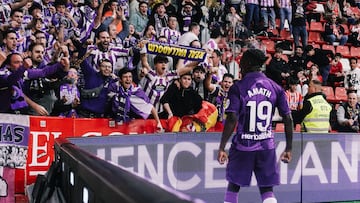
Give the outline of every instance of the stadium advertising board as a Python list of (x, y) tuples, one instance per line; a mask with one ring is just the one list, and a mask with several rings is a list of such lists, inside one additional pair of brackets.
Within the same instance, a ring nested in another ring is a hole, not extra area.
[[(199, 133), (195, 134), (168, 134), (140, 136), (130, 136), (82, 139), (76, 138), (69, 140), (84, 149), (100, 157), (138, 173), (143, 177), (147, 177), (159, 184), (164, 184), (193, 197), (202, 199), (208, 202), (221, 202), (226, 188), (225, 171), (224, 166), (219, 165), (216, 160), (218, 144), (220, 137), (219, 133)], [(347, 134), (327, 135), (320, 134), (316, 135), (308, 135), (295, 134), (293, 157), (293, 161), (289, 164), (280, 163), (281, 185), (275, 188), (275, 192), (280, 202), (322, 202), (352, 200), (360, 199), (359, 163), (360, 155), (359, 149), (360, 143), (360, 136)], [(241, 188), (240, 197), (245, 202), (261, 202), (256, 185), (256, 180), (252, 178), (252, 188)], [(277, 144), (276, 150), (278, 155), (285, 149), (284, 134), (276, 134)]]
[(155, 129), (155, 121), (151, 120), (137, 120), (127, 124), (118, 125), (114, 122), (107, 119), (77, 119), (53, 117), (29, 116), (21, 116), (17, 115), (18, 119), (25, 117), (30, 120), (30, 128), (28, 133), (26, 133), (26, 139), (28, 136), (28, 142), (29, 146), (27, 158), (27, 170), (16, 170), (16, 178), (15, 193), (24, 193), (25, 186), (34, 183), (38, 174), (45, 174), (54, 159), (54, 152), (53, 147), (55, 138), (82, 137), (104, 136), (113, 135), (139, 134), (146, 133), (154, 133)]
[[(225, 168), (217, 163), (216, 156), (220, 133), (207, 133), (169, 134), (137, 136), (111, 136), (104, 139), (99, 136), (131, 134), (154, 133), (153, 128), (149, 127), (150, 121), (139, 121), (126, 125), (118, 126), (106, 119), (67, 119), (50, 117), (18, 116), (12, 120), (5, 114), (1, 114), (0, 121), (2, 128), (2, 138), (12, 136), (13, 143), (2, 142), (2, 145), (15, 145), (25, 149), (28, 140), (28, 148), (26, 168), (18, 166), (15, 170), (15, 193), (24, 193), (24, 187), (34, 182), (37, 174), (42, 174), (46, 172), (54, 158), (53, 144), (56, 137), (88, 137), (84, 139), (75, 139), (76, 144), (107, 160), (110, 160), (157, 182), (161, 183), (198, 198), (206, 200), (221, 200), (226, 188), (225, 173)], [(281, 179), (282, 185), (274, 189), (280, 201), (286, 199), (286, 202), (294, 202), (298, 201), (311, 202), (360, 199), (359, 167), (360, 151), (360, 136), (356, 134), (328, 134), (310, 135), (294, 134), (294, 160), (288, 165), (280, 163)], [(254, 197), (260, 198), (256, 186), (242, 189), (241, 198), (248, 199), (254, 201)], [(284, 134), (276, 134), (278, 155), (285, 148)], [(18, 135), (22, 135), (20, 144), (15, 141), (20, 139)], [(28, 123), (16, 123), (28, 119)]]
[(15, 193), (15, 177), (16, 175), (24, 177), (24, 170), (26, 166), (26, 156), (28, 149), (29, 120), (29, 116), (3, 115), (0, 118), (0, 202), (10, 203), (15, 201), (14, 195)]

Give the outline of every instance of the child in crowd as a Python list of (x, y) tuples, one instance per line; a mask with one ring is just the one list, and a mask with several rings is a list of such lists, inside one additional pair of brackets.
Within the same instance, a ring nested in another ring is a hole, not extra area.
[(69, 117), (74, 118), (78, 117), (76, 110), (76, 108), (80, 103), (80, 93), (77, 87), (78, 73), (76, 69), (74, 68), (70, 68), (68, 72), (68, 74), (64, 79), (64, 80), (60, 82), (60, 86), (58, 89), (59, 93), (58, 91), (57, 95), (59, 99), (55, 102), (54, 109), (52, 113), (54, 115), (56, 115), (62, 117)]
[[(286, 91), (286, 95), (289, 106), (292, 113), (292, 117), (295, 118), (297, 114), (295, 113), (298, 111), (301, 109), (302, 109), (303, 103), (303, 97), (300, 92), (297, 91), (297, 86), (299, 83), (299, 81), (297, 79), (291, 78), (289, 80), (289, 86), (287, 90)], [(297, 119), (294, 119), (294, 127), (295, 125), (295, 120)]]
[(317, 64), (312, 64), (310, 68), (310, 72), (308, 76), (311, 82), (311, 80), (320, 80), (318, 81), (323, 82), (323, 79), (320, 72), (319, 67)]
[(308, 90), (308, 87), (309, 79), (306, 75), (304, 70), (302, 70), (297, 73), (297, 78), (299, 82), (296, 87), (297, 87), (297, 91), (300, 92), (303, 97), (307, 94)]
[(341, 56), (341, 54), (340, 53), (336, 53), (334, 58), (331, 63), (331, 67), (330, 72), (328, 78), (328, 85), (334, 87), (339, 86), (343, 86), (343, 84), (345, 73), (344, 74), (342, 63), (340, 62)]

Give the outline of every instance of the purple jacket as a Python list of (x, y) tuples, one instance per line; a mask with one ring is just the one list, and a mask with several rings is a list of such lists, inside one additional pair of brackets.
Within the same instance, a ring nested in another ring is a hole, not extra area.
[[(24, 106), (22, 105), (17, 105), (14, 103), (24, 101), (23, 97), (18, 95), (23, 95), (22, 89), (23, 87), (24, 79), (35, 79), (52, 75), (59, 71), (63, 71), (63, 66), (59, 63), (58, 63), (51, 66), (49, 66), (43, 69), (25, 69), (25, 67), (19, 67), (16, 71), (12, 72), (6, 66), (0, 69), (0, 113), (10, 113), (16, 110), (16, 106)], [(13, 89), (13, 86), (18, 87)]]

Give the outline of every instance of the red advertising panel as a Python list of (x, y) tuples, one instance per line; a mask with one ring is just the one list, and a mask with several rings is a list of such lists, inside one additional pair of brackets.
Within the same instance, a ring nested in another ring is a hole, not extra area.
[[(92, 119), (84, 118), (80, 119), (66, 118), (52, 117), (30, 116), (30, 126), (28, 138), (28, 152), (27, 157), (26, 170), (22, 169), (15, 169), (15, 193), (18, 194), (24, 193), (25, 189), (25, 186), (34, 183), (38, 174), (45, 174), (54, 159), (54, 154), (53, 147), (55, 138), (78, 137), (103, 136), (114, 135), (143, 134), (147, 133), (150, 134), (156, 132), (156, 121), (151, 119), (147, 120), (140, 119), (131, 121), (130, 123), (122, 124), (116, 123), (115, 121), (107, 119)], [(161, 120), (163, 128), (167, 128), (167, 120)], [(208, 131), (213, 131), (216, 129), (214, 128)], [(17, 116), (21, 118), (26, 116)]]
[[(27, 166), (25, 184), (25, 186), (35, 182), (37, 174), (44, 174), (48, 169), (50, 165), (54, 159), (54, 150), (53, 152), (54, 139), (60, 137), (72, 137), (74, 133), (73, 132), (73, 119), (69, 118), (47, 117), (41, 117), (31, 116), (30, 121), (29, 149), (28, 149)], [(24, 183), (21, 183), (24, 177), (17, 173), (16, 180), (16, 193), (21, 193), (21, 191), (24, 191)]]

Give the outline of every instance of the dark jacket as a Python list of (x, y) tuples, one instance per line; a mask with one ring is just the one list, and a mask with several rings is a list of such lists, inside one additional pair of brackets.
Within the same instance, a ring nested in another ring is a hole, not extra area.
[(181, 116), (197, 114), (201, 107), (202, 103), (202, 99), (200, 95), (194, 90), (191, 87), (186, 89), (182, 88), (179, 89), (174, 83), (169, 86), (169, 87), (165, 93), (160, 100), (161, 104), (168, 103), (172, 111), (174, 116), (183, 117)]
[(273, 58), (270, 62), (270, 63), (267, 67), (266, 71), (266, 75), (277, 83), (277, 84), (282, 85), (282, 80), (287, 78), (283, 78), (281, 75), (281, 73), (290, 73), (290, 70), (288, 64), (282, 59)]
[(329, 55), (332, 59), (334, 55), (334, 53), (330, 50), (321, 50), (317, 48), (315, 48), (315, 54), (312, 56), (307, 56), (306, 59), (306, 64), (310, 61), (316, 64), (320, 67), (329, 65), (330, 63), (330, 61), (328, 57)]
[(84, 87), (80, 93), (81, 99), (80, 109), (93, 113), (98, 114), (104, 114), (108, 106), (107, 96), (108, 88), (109, 84), (115, 81), (111, 76), (107, 77), (101, 74), (101, 72), (97, 72), (87, 60), (84, 60), (81, 66), (81, 70), (84, 75)]

